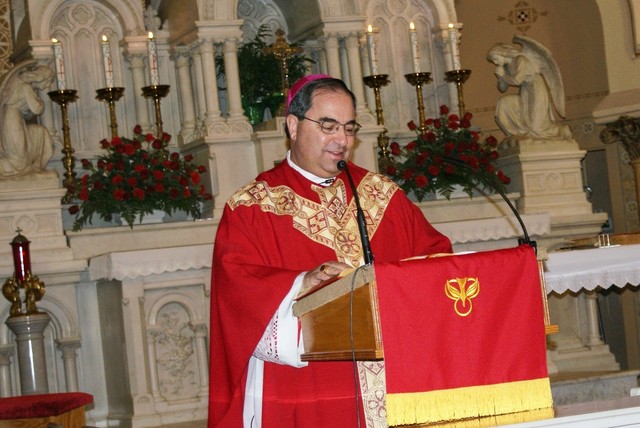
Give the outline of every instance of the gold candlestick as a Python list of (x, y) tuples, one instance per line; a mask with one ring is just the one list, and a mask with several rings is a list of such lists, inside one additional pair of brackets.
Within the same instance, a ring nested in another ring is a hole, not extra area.
[(464, 100), (463, 89), (462, 85), (467, 81), (472, 71), (467, 69), (463, 69), (461, 70), (452, 70), (445, 72), (446, 81), (450, 83), (455, 83), (457, 89), (458, 99), (458, 105), (460, 117), (462, 117), (465, 113), (465, 107)]
[(424, 131), (425, 116), (425, 112), (423, 99), (422, 86), (431, 82), (432, 80), (429, 72), (420, 72), (416, 73), (411, 73), (405, 75), (406, 80), (412, 85), (416, 87), (416, 92), (418, 108), (419, 116), (420, 129)]
[(379, 171), (385, 173), (388, 166), (392, 163), (390, 157), (388, 148), (389, 144), (389, 139), (387, 135), (387, 130), (384, 126), (384, 120), (382, 104), (380, 92), (380, 88), (389, 84), (388, 75), (386, 74), (376, 74), (378, 75), (365, 76), (363, 80), (365, 84), (373, 89), (375, 98), (377, 124), (384, 127), (383, 131), (378, 135), (379, 159)]
[(119, 135), (117, 130), (118, 126), (115, 111), (115, 102), (119, 100), (122, 96), (125, 88), (121, 87), (107, 87), (107, 88), (96, 89), (97, 94), (96, 99), (107, 102), (109, 107), (110, 117), (110, 121), (111, 135), (113, 139)]
[(63, 203), (70, 203), (75, 193), (75, 157), (73, 156), (74, 150), (70, 141), (70, 132), (67, 107), (68, 104), (77, 100), (77, 90), (66, 89), (48, 92), (49, 97), (56, 103), (60, 105), (62, 116), (63, 144), (62, 154), (64, 155), (62, 160), (65, 168), (65, 177), (63, 180), (63, 186), (68, 190), (62, 200)]
[(160, 106), (160, 99), (165, 97), (169, 93), (170, 85), (153, 85), (151, 86), (147, 86), (142, 88), (142, 93), (145, 98), (152, 98), (154, 102), (156, 121), (156, 134), (158, 138), (162, 138), (163, 132), (163, 125)]

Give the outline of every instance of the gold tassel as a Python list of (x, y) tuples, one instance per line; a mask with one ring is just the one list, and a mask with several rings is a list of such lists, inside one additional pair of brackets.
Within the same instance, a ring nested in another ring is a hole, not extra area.
[(549, 378), (542, 378), (533, 380), (478, 386), (414, 393), (387, 394), (386, 401), (387, 420), (390, 426), (458, 420), (489, 416), (510, 414), (539, 409), (549, 409), (553, 406)]

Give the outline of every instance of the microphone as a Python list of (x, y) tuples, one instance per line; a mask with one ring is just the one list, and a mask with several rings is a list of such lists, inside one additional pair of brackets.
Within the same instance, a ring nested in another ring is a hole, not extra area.
[(461, 160), (447, 156), (443, 156), (443, 161), (452, 165), (465, 168), (473, 172), (474, 174), (474, 178), (478, 179), (486, 184), (500, 195), (508, 205), (518, 221), (525, 237), (517, 239), (519, 244), (526, 244), (532, 247), (537, 254), (537, 245), (536, 241), (531, 240), (528, 233), (525, 225), (518, 211), (500, 187), (492, 180), (482, 175), (478, 174), (475, 169)]
[(363, 211), (361, 207), (357, 190), (350, 173), (345, 160), (340, 160), (337, 164), (338, 169), (345, 172), (352, 192), (356, 207), (357, 215), (357, 221), (362, 243), (363, 253), (365, 264), (370, 265), (373, 263), (374, 257), (372, 252), (369, 238)]

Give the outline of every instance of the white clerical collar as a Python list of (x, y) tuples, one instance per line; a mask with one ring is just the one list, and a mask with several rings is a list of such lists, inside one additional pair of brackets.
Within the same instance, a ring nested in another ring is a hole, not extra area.
[(324, 186), (329, 186), (335, 181), (335, 177), (330, 178), (328, 179), (323, 177), (319, 177), (303, 169), (296, 164), (292, 161), (290, 155), (290, 150), (287, 153), (287, 161), (292, 168), (299, 173), (304, 177), (316, 184)]

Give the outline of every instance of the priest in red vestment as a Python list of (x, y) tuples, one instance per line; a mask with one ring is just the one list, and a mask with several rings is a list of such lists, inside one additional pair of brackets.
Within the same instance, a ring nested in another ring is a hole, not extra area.
[[(359, 128), (355, 115), (355, 97), (342, 81), (322, 74), (302, 78), (291, 88), (287, 105), (286, 127), (291, 144), (287, 158), (273, 169), (263, 173), (232, 196), (225, 206), (216, 237), (212, 273), (211, 303), (209, 427), (311, 428), (341, 426), (384, 426), (384, 394), (371, 394), (363, 404), (360, 394), (361, 380), (352, 362), (301, 362), (302, 340), (297, 319), (292, 315), (293, 301), (300, 292), (330, 278), (345, 269), (363, 264), (363, 254), (353, 195), (345, 174), (336, 167), (339, 160), (348, 160)], [(383, 262), (432, 253), (452, 252), (450, 241), (431, 226), (420, 211), (393, 182), (385, 177), (349, 163), (348, 167), (355, 183), (365, 217), (375, 261)]]

